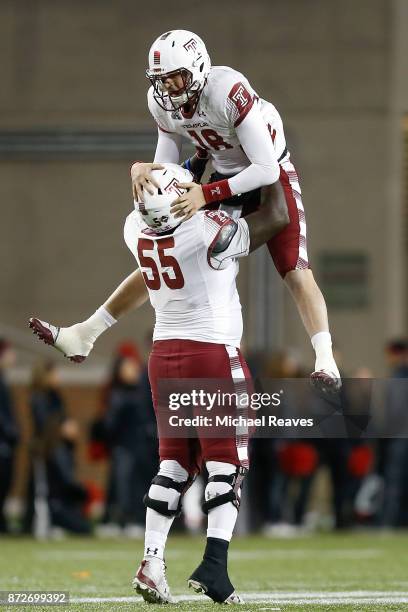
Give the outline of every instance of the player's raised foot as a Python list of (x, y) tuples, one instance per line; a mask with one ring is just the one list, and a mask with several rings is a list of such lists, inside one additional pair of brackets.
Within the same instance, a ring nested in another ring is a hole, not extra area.
[(210, 598), (215, 602), (225, 604), (244, 604), (243, 599), (236, 593), (228, 575), (227, 568), (205, 559), (193, 573), (188, 580), (188, 586), (193, 589), (196, 593), (200, 593), (204, 594)]
[(73, 362), (80, 363), (85, 360), (93, 345), (89, 347), (81, 338), (76, 325), (66, 328), (58, 327), (34, 317), (29, 319), (29, 326), (38, 337), (46, 344), (54, 347), (63, 353), (69, 359)]
[(29, 326), (33, 331), (33, 333), (39, 337), (43, 342), (51, 346), (54, 346), (59, 334), (60, 328), (52, 325), (39, 319), (33, 317), (29, 319)]
[(342, 384), (340, 374), (329, 370), (325, 370), (316, 370), (310, 375), (311, 383), (314, 388), (327, 395), (332, 395), (338, 393), (340, 389)]
[(132, 585), (136, 592), (141, 595), (146, 602), (156, 604), (163, 604), (174, 603), (167, 581), (166, 574), (166, 567), (164, 561), (160, 559), (151, 557), (142, 560), (141, 564), (132, 582)]

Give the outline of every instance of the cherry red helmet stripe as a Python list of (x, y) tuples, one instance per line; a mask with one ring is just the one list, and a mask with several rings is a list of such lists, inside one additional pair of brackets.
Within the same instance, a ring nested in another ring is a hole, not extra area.
[(156, 50), (155, 49), (153, 56), (154, 54), (154, 63), (155, 65), (160, 64), (160, 51)]

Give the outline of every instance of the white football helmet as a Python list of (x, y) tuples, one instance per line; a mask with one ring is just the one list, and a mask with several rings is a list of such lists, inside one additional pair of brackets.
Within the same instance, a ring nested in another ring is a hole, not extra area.
[(176, 218), (171, 214), (170, 209), (171, 203), (186, 191), (185, 189), (178, 187), (178, 183), (193, 182), (193, 176), (189, 171), (176, 164), (170, 163), (163, 163), (164, 169), (160, 170), (153, 170), (151, 174), (158, 184), (159, 188), (154, 187), (151, 183), (151, 188), (154, 193), (150, 195), (147, 190), (143, 189), (143, 202), (134, 202), (135, 208), (139, 213), (143, 222), (152, 230), (156, 233), (162, 233), (171, 230), (181, 223), (181, 218)]
[[(174, 30), (165, 33), (158, 37), (151, 47), (149, 54), (149, 67), (145, 73), (153, 85), (155, 101), (165, 110), (170, 111), (177, 110), (201, 93), (211, 68), (211, 62), (204, 43), (200, 37), (190, 31), (182, 30)], [(177, 92), (169, 94), (163, 84), (165, 78), (178, 75), (182, 76), (184, 87)]]

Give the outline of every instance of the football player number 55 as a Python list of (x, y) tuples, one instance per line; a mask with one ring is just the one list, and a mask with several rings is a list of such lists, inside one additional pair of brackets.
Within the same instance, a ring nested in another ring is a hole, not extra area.
[[(145, 271), (141, 271), (146, 285), (149, 289), (154, 290), (160, 289), (162, 279), (169, 289), (181, 289), (184, 285), (184, 278), (180, 267), (175, 257), (165, 253), (165, 251), (174, 247), (174, 237), (170, 236), (157, 241), (141, 237), (138, 241), (138, 256), (141, 267), (149, 270), (151, 274), (148, 276)], [(154, 258), (143, 253), (147, 251), (154, 251), (156, 246), (161, 266), (160, 271)]]

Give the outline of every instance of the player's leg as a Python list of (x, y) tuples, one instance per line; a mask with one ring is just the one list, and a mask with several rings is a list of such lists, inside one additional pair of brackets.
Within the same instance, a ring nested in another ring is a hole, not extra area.
[(337, 379), (341, 378), (333, 355), (332, 346), (331, 335), (329, 331), (329, 327), (326, 303), (322, 293), (314, 278), (312, 270), (307, 269), (305, 270), (292, 270), (287, 273), (284, 280), (294, 298), (296, 304), (301, 318), (305, 328), (309, 335), (316, 355), (314, 377), (318, 376), (319, 372), (325, 373), (325, 372), (334, 374)]
[(56, 348), (72, 361), (79, 363), (85, 360), (91, 351), (96, 340), (100, 335), (115, 323), (117, 319), (132, 310), (142, 305), (148, 298), (147, 290), (140, 270), (136, 270), (127, 277), (117, 288), (103, 305), (90, 317), (84, 321), (69, 327), (58, 327), (32, 316), (29, 321), (29, 326), (38, 337), (47, 344)]
[(151, 603), (169, 603), (173, 601), (167, 581), (164, 555), (167, 538), (175, 517), (180, 513), (182, 497), (190, 482), (188, 471), (177, 461), (173, 459), (168, 459), (160, 462), (159, 472), (154, 478), (144, 500), (146, 507), (146, 520), (144, 556), (133, 580), (133, 585), (137, 592), (142, 595), (145, 600)]
[[(202, 452), (209, 475), (203, 508), (208, 517), (207, 539), (203, 560), (189, 578), (189, 585), (197, 592), (203, 592), (214, 601), (221, 603), (242, 603), (241, 598), (235, 591), (228, 574), (228, 550), (237, 518), (240, 504), (242, 483), (248, 470), (248, 432), (240, 428), (239, 431), (232, 427), (229, 431), (224, 432), (229, 437), (217, 438), (208, 438), (208, 432), (200, 438)], [(219, 346), (220, 360), (216, 359), (219, 378), (232, 379), (237, 396), (251, 391), (249, 370), (239, 350), (234, 347), (225, 347)], [(241, 408), (239, 402), (237, 406), (223, 410), (223, 414), (239, 415), (247, 412), (247, 407)]]
[[(294, 167), (291, 162), (285, 162), (282, 167), (280, 180), (285, 193), (290, 222), (288, 226), (268, 242), (268, 247), (276, 267), (289, 289), (295, 301), (301, 318), (316, 354), (315, 370), (312, 375), (312, 380), (326, 390), (340, 386), (340, 375), (333, 355), (331, 338), (329, 327), (326, 303), (310, 269), (307, 252), (306, 229), (306, 222), (299, 181)], [(264, 187), (262, 191), (262, 198), (268, 197), (268, 188)]]
[(155, 343), (149, 361), (149, 376), (159, 435), (159, 446), (160, 464), (158, 474), (154, 477), (144, 500), (146, 507), (146, 522), (144, 556), (133, 580), (133, 585), (137, 592), (141, 594), (146, 601), (152, 603), (170, 603), (172, 599), (166, 577), (166, 569), (164, 561), (166, 541), (175, 518), (181, 512), (182, 498), (192, 481), (197, 470), (197, 462), (199, 458), (199, 441), (182, 438), (167, 438), (161, 435), (165, 424), (160, 421), (168, 416), (159, 404), (159, 393), (158, 384), (160, 379), (180, 375), (178, 359), (172, 353), (172, 342), (167, 343)]
[(228, 573), (228, 550), (237, 518), (240, 501), (242, 482), (248, 470), (234, 463), (218, 461), (205, 461), (209, 476), (205, 492), (204, 512), (208, 514), (208, 523), (206, 545), (202, 561), (190, 576), (187, 584), (196, 591), (204, 593), (214, 601), (220, 603), (241, 603), (242, 601), (231, 582)]
[[(289, 161), (282, 164), (280, 181), (285, 194), (290, 222), (288, 226), (268, 242), (268, 247), (278, 271), (281, 275), (290, 291), (295, 301), (301, 318), (316, 354), (315, 370), (312, 375), (312, 380), (326, 389), (337, 388), (340, 383), (340, 375), (333, 356), (326, 303), (310, 269), (308, 261), (306, 237), (306, 222), (298, 177), (293, 164)], [(274, 196), (272, 190), (267, 186), (234, 199), (237, 205), (242, 205), (242, 215), (246, 216), (255, 210), (261, 205), (268, 205), (267, 199)], [(220, 206), (230, 214), (234, 214), (233, 200), (228, 200)], [(219, 180), (223, 175), (214, 175), (213, 180)]]

